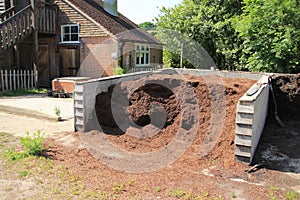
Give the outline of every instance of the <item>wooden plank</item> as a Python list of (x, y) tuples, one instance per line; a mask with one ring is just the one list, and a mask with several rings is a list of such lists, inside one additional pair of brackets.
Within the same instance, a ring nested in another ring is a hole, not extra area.
[(24, 85), (24, 89), (27, 89), (26, 80), (26, 70), (24, 70), (23, 77)]
[(53, 33), (53, 22), (54, 18), (53, 17), (53, 10), (50, 10), (49, 15), (50, 13), (49, 19), (50, 19), (48, 23), (49, 23), (49, 33)]
[(23, 72), (24, 71), (20, 70), (20, 76), (21, 88), (24, 88), (23, 76)]
[(27, 71), (28, 75), (27, 77), (28, 85), (29, 90), (31, 88), (30, 83), (30, 70)]
[(52, 18), (50, 18), (49, 10), (50, 11), (49, 9), (45, 9), (46, 13), (45, 19), (46, 25), (46, 31), (49, 32), (50, 28), (49, 27), (50, 22), (51, 24)]
[(5, 90), (7, 90), (8, 84), (8, 79), (7, 70), (5, 70)]
[(0, 71), (1, 75), (1, 79), (2, 91), (4, 91), (4, 81), (3, 70)]
[(17, 79), (17, 89), (20, 89), (20, 76), (19, 78), (20, 74), (20, 70), (17, 70), (17, 75), (16, 73)]
[(3, 35), (2, 40), (2, 48), (5, 49), (6, 49), (6, 45), (7, 35), (6, 37), (7, 33), (6, 29), (7, 31), (7, 26), (4, 26), (2, 29), (2, 37)]
[(8, 89), (12, 90), (13, 89), (12, 82), (12, 70), (9, 70), (9, 84), (10, 88)]
[(31, 79), (30, 77), (31, 83), (31, 88), (35, 87), (34, 86), (34, 71), (32, 69), (31, 71), (30, 75), (31, 73)]
[(13, 72), (13, 86), (14, 90), (18, 89), (16, 87), (16, 73), (14, 69)]

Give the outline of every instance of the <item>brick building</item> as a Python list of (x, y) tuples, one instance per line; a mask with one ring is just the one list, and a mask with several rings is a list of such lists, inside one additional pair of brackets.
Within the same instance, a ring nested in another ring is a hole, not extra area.
[(162, 44), (152, 36), (146, 32), (142, 30), (135, 24), (116, 10), (116, 0), (28, 0), (21, 1), (14, 0), (0, 0), (0, 27), (1, 32), (0, 37), (1, 41), (0, 56), (0, 69), (35, 69), (38, 73), (38, 84), (45, 87), (50, 86), (51, 80), (58, 77), (75, 76), (96, 78), (106, 76), (113, 75), (114, 67), (119, 66), (128, 70), (132, 68), (148, 68), (155, 67), (162, 64)]

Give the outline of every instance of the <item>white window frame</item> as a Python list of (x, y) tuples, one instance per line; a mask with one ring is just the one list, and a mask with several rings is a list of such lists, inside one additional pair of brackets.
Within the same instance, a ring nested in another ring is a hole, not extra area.
[[(146, 44), (135, 44), (135, 66), (149, 66), (150, 64), (150, 56), (151, 50), (150, 45)], [(141, 54), (143, 54), (143, 56), (139, 56), (139, 60), (137, 62), (137, 56)], [(142, 65), (142, 61), (143, 59), (144, 63)], [(148, 54), (148, 59), (146, 55)], [(148, 63), (145, 62), (148, 60)], [(143, 47), (145, 48), (142, 48)]]
[[(64, 24), (66, 25), (61, 25), (61, 43), (80, 43), (80, 25), (78, 24)], [(67, 27), (69, 27), (69, 33), (68, 33), (70, 38), (69, 39), (71, 40), (65, 41), (64, 42), (64, 38), (66, 34), (65, 31), (66, 26)], [(78, 32), (76, 33), (72, 33), (71, 29), (72, 31), (72, 27), (76, 27), (78, 28)], [(72, 34), (74, 35), (76, 34), (78, 35), (77, 40), (72, 41), (71, 38), (72, 40)]]

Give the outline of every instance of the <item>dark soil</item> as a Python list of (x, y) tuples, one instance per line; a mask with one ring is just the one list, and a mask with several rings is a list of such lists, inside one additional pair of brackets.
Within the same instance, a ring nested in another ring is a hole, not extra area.
[(278, 115), (280, 119), (286, 125), (282, 128), (275, 119), (275, 112), (274, 101), (270, 92), (268, 115), (265, 126), (254, 160), (255, 163), (262, 163), (268, 168), (283, 171), (300, 173), (300, 74), (296, 75), (277, 75), (272, 78), (272, 83), (278, 108)]

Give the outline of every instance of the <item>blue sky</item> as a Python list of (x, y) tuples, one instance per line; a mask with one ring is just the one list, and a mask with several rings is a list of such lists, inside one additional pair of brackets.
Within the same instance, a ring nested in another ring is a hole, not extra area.
[(162, 6), (169, 7), (173, 7), (173, 6), (182, 2), (182, 0), (118, 0), (118, 11), (137, 24), (148, 21), (152, 21), (152, 19), (159, 15), (159, 11)]

